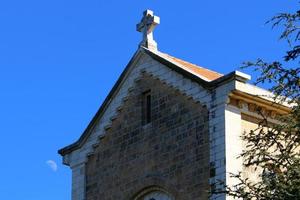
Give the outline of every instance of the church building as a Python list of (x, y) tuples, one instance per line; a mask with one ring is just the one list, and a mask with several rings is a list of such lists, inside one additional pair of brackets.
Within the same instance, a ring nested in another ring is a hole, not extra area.
[(234, 173), (243, 171), (244, 176), (251, 177), (252, 169), (244, 169), (241, 158), (237, 158), (244, 148), (245, 144), (240, 139), (241, 134), (248, 132), (256, 127), (261, 117), (256, 111), (263, 111), (272, 121), (276, 115), (288, 112), (288, 108), (284, 105), (274, 104), (271, 93), (263, 89), (247, 83), (251, 77), (239, 71), (234, 71), (224, 75), (219, 73), (176, 58), (160, 51), (153, 37), (153, 31), (160, 22), (160, 18), (154, 15), (152, 11), (146, 10), (143, 14), (143, 18), (137, 26), (137, 31), (141, 32), (143, 36), (142, 42), (99, 109), (79, 139), (73, 143), (59, 150), (59, 154), (63, 157), (63, 163), (72, 169), (72, 200), (205, 200), (209, 199), (218, 200), (230, 199), (225, 194), (213, 195), (209, 198), (209, 192), (216, 182), (220, 180), (229, 185), (235, 184), (235, 180), (230, 177), (229, 172)]

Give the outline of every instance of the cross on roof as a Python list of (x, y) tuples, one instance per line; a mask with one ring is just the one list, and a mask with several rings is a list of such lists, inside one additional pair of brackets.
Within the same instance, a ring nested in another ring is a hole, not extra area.
[(145, 10), (143, 14), (143, 18), (142, 18), (140, 23), (138, 24), (137, 25), (137, 31), (142, 32), (143, 34), (143, 39), (141, 43), (140, 42), (140, 46), (143, 46), (147, 48), (157, 50), (157, 43), (154, 41), (153, 36), (153, 31), (156, 25), (157, 25), (160, 23), (160, 19), (157, 15), (156, 17), (151, 10)]

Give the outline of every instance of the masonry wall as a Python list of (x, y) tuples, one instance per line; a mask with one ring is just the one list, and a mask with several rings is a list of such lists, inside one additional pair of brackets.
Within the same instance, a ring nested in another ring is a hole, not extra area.
[[(254, 117), (252, 117), (248, 115), (242, 114), (241, 118), (242, 130), (242, 134), (246, 134), (251, 132), (249, 131), (257, 130), (258, 126), (262, 119), (258, 119)], [(249, 179), (249, 181), (255, 182), (259, 180), (260, 180), (259, 176), (262, 172), (262, 170), (260, 167), (254, 166), (249, 166), (247, 167), (243, 166), (243, 168), (242, 172), (243, 178), (245, 178)], [(244, 142), (243, 140), (244, 146), (243, 150), (248, 150), (245, 148), (247, 144), (245, 140)]]
[[(93, 155), (89, 156), (86, 166), (86, 200), (92, 200), (96, 199), (107, 200), (123, 199), (128, 200), (133, 199), (134, 195), (146, 188), (152, 186), (158, 186), (164, 189), (176, 198), (176, 200), (197, 200), (208, 199), (209, 179), (210, 174), (209, 165), (209, 147), (208, 112), (206, 108), (192, 99), (185, 96), (177, 90), (166, 85), (150, 76), (145, 74), (141, 80), (135, 85), (122, 109), (112, 124), (111, 128), (107, 130), (105, 135), (101, 140)], [(143, 91), (151, 90), (152, 122), (142, 126), (142, 107)]]

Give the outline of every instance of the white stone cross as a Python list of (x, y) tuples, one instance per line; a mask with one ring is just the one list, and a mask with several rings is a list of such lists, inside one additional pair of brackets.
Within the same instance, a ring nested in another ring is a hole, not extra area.
[(157, 43), (154, 41), (153, 36), (153, 31), (156, 25), (157, 25), (160, 23), (160, 19), (158, 16), (154, 16), (153, 11), (149, 10), (145, 10), (147, 11), (144, 11), (142, 20), (141, 21), (138, 25), (137, 23), (137, 31), (142, 32), (143, 34), (143, 39), (140, 45), (153, 50), (157, 50)]

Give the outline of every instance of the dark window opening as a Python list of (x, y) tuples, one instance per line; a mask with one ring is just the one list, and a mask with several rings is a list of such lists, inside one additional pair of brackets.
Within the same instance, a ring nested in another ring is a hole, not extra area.
[(151, 95), (150, 90), (143, 93), (143, 103), (142, 107), (143, 113), (142, 112), (143, 117), (142, 119), (143, 125), (147, 124), (151, 122)]

